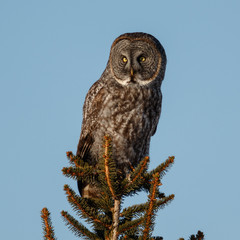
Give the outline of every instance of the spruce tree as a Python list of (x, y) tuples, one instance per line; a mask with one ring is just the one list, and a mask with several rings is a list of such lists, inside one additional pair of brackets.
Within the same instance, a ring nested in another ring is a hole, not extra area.
[[(112, 156), (111, 141), (110, 137), (104, 136), (103, 155), (100, 157), (99, 162), (96, 166), (92, 166), (78, 157), (73, 155), (72, 152), (67, 152), (67, 157), (71, 166), (61, 169), (64, 175), (77, 181), (94, 182), (99, 190), (101, 197), (91, 198), (83, 198), (76, 193), (70, 186), (65, 185), (64, 190), (67, 196), (68, 201), (76, 214), (90, 224), (91, 228), (90, 230), (66, 211), (62, 211), (61, 214), (66, 224), (74, 234), (82, 239), (101, 240), (120, 240), (127, 239), (131, 240), (136, 239), (143, 240), (164, 239), (161, 237), (153, 237), (152, 235), (154, 228), (156, 214), (159, 209), (165, 207), (174, 197), (174, 195), (165, 196), (159, 189), (161, 185), (161, 179), (174, 162), (174, 157), (170, 157), (164, 162), (154, 169), (148, 172), (149, 157), (145, 157), (131, 173), (127, 177), (123, 177), (121, 171), (117, 169), (116, 164)], [(126, 197), (134, 195), (144, 190), (148, 195), (148, 199), (146, 203), (139, 204), (123, 208), (122, 206)], [(44, 239), (53, 240), (55, 237), (48, 210), (44, 207), (42, 214), (44, 233)], [(204, 239), (203, 233), (199, 231), (196, 236), (194, 235), (190, 236), (190, 240), (200, 240)]]

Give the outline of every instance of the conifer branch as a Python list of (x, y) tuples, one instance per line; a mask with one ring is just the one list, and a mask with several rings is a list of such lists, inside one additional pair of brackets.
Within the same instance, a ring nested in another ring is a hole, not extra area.
[(121, 214), (120, 215), (120, 216), (125, 218), (127, 219), (133, 217), (137, 217), (142, 214), (145, 210), (148, 204), (149, 203), (145, 203), (143, 204), (139, 204), (128, 207), (124, 209), (123, 210)]
[[(189, 237), (189, 240), (204, 240), (204, 233), (200, 231), (198, 231), (198, 232), (195, 236), (194, 234)], [(177, 240), (184, 240), (184, 238), (180, 238)]]
[(143, 223), (144, 219), (144, 217), (142, 217), (131, 221), (127, 221), (127, 222), (119, 226), (119, 234), (123, 233), (138, 227)]
[(108, 229), (110, 229), (110, 225), (109, 225), (105, 223), (99, 219), (97, 214), (96, 209), (95, 209), (88, 205), (87, 200), (84, 198), (79, 198), (72, 189), (71, 190), (67, 184), (66, 186), (65, 184), (64, 189), (68, 197), (68, 201), (70, 202), (76, 212), (80, 210), (80, 214), (85, 218), (88, 220), (91, 220), (93, 224), (94, 223), (98, 224)]
[(204, 235), (203, 232), (199, 231), (198, 232), (196, 235), (195, 237), (195, 235), (191, 235), (189, 239), (190, 240), (203, 240), (204, 239)]
[[(148, 208), (149, 202), (146, 202), (148, 203), (134, 205), (124, 209), (123, 210), (120, 215), (120, 216), (126, 218), (124, 219), (128, 219), (132, 217), (138, 217), (142, 216), (143, 212), (144, 214), (147, 208)], [(166, 197), (156, 200), (155, 204), (154, 205), (154, 210), (157, 209), (162, 208), (167, 204), (174, 199), (174, 194), (173, 194)]]
[(94, 173), (93, 172), (94, 168), (92, 166), (88, 166), (84, 168), (80, 167), (64, 167), (62, 170), (63, 175), (65, 175), (67, 177), (71, 178), (75, 180), (78, 180), (84, 178), (84, 179), (89, 178), (89, 180), (93, 178)]
[[(141, 177), (142, 173), (147, 169), (147, 165), (149, 162), (149, 158), (147, 155), (143, 160), (139, 165), (140, 165), (139, 167), (139, 171), (136, 171), (134, 172), (134, 177), (131, 181), (131, 183), (134, 183), (137, 179)], [(135, 172), (136, 172), (138, 173), (136, 174)]]
[(63, 217), (66, 224), (72, 232), (74, 232), (75, 235), (79, 237), (86, 237), (91, 240), (97, 240), (99, 239), (98, 236), (93, 233), (80, 223), (73, 217), (65, 211), (62, 211), (61, 214)]
[(157, 202), (156, 195), (156, 190), (159, 185), (161, 185), (160, 182), (160, 178), (159, 180), (160, 175), (158, 172), (153, 175), (153, 179), (151, 183), (151, 188), (149, 198), (149, 203), (148, 208), (146, 213), (145, 228), (143, 231), (143, 240), (147, 240), (149, 237), (150, 231), (152, 227), (153, 223), (154, 213), (154, 207), (156, 200)]
[(149, 157), (145, 157), (139, 164), (132, 174), (131, 175), (131, 179), (133, 180), (128, 181), (126, 185), (125, 185), (123, 189), (125, 195), (126, 194), (131, 192), (132, 194), (134, 190), (141, 190), (142, 186), (141, 186), (143, 181), (145, 181), (144, 176), (143, 178), (144, 173), (147, 169), (149, 161)]
[(79, 156), (72, 155), (74, 154), (70, 151), (67, 152), (66, 153), (66, 154), (70, 164), (73, 166), (78, 167), (76, 168), (81, 168), (85, 167), (86, 164), (89, 165), (81, 159), (80, 158)]
[(76, 171), (76, 168), (72, 167), (64, 167), (62, 170), (63, 175), (64, 175), (71, 178), (75, 180), (78, 180), (78, 178), (82, 177), (84, 173), (81, 173), (80, 168), (79, 171)]
[(77, 160), (76, 155), (75, 157), (71, 151), (67, 151), (69, 152), (66, 152), (66, 154), (70, 164), (77, 167), (81, 167), (77, 164)]
[(50, 213), (47, 208), (43, 208), (41, 212), (42, 224), (43, 224), (44, 238), (46, 240), (56, 240), (55, 236), (54, 235), (54, 230), (52, 226), (50, 215)]
[(170, 200), (171, 202), (174, 198), (175, 196), (176, 195), (172, 194), (159, 200), (157, 200), (155, 204), (156, 204), (157, 208), (159, 207), (162, 208), (166, 206), (166, 205), (170, 203)]
[(146, 177), (150, 177), (151, 179), (151, 176), (154, 176), (152, 175), (158, 172), (160, 173), (160, 180), (164, 174), (165, 176), (166, 171), (173, 165), (175, 157), (173, 156), (169, 157), (168, 158), (165, 162), (164, 162), (158, 166), (158, 167), (146, 174)]
[(72, 161), (73, 155), (72, 151), (67, 151), (66, 154), (67, 158), (71, 161)]

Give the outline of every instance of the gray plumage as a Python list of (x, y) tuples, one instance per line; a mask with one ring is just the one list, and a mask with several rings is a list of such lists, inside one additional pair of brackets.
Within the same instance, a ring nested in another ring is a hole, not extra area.
[[(118, 169), (126, 175), (131, 171), (131, 168), (136, 166), (145, 156), (149, 155), (149, 150), (150, 138), (155, 134), (160, 115), (162, 98), (161, 89), (161, 84), (164, 77), (166, 62), (166, 57), (164, 49), (157, 39), (150, 35), (145, 33), (127, 33), (120, 36), (114, 41), (112, 45), (108, 62), (106, 68), (101, 77), (90, 89), (86, 97), (83, 109), (83, 120), (81, 133), (77, 151), (77, 155), (92, 165), (96, 165), (103, 151), (103, 137), (108, 134), (112, 140), (113, 157), (117, 164)], [(90, 197), (96, 195), (96, 187), (85, 182), (78, 182), (79, 190), (83, 197)]]

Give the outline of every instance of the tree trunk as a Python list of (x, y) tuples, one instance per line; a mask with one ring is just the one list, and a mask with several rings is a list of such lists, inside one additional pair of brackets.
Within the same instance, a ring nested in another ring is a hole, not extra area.
[(116, 200), (115, 198), (114, 203), (113, 218), (113, 223), (112, 238), (111, 240), (117, 240), (118, 238), (118, 227), (119, 223), (120, 207), (120, 200)]

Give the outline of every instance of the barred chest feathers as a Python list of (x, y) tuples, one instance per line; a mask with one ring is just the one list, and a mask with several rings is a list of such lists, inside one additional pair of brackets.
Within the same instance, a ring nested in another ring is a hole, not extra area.
[[(119, 168), (123, 168), (123, 165), (127, 164), (134, 166), (145, 156), (149, 154), (150, 137), (154, 134), (159, 117), (161, 108), (161, 94), (160, 89), (157, 89), (145, 87), (125, 86), (119, 86), (119, 87), (104, 89), (106, 90), (104, 98), (99, 114), (101, 117), (98, 121), (98, 127), (93, 134), (94, 142), (91, 152), (96, 160), (102, 152), (103, 135), (109, 135), (112, 140), (113, 149), (118, 151), (113, 151), (113, 156), (118, 164)], [(155, 99), (154, 103), (151, 99)]]

